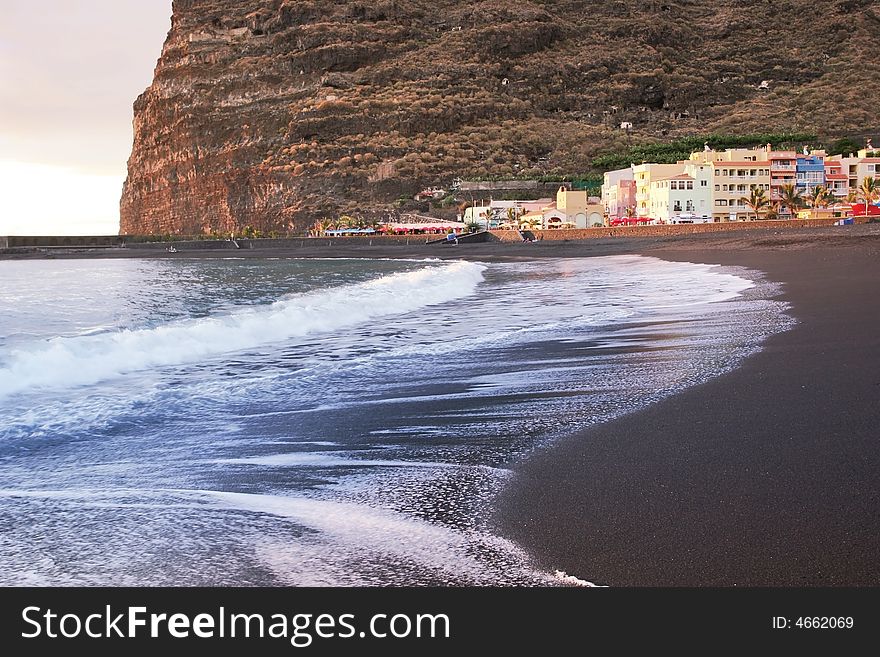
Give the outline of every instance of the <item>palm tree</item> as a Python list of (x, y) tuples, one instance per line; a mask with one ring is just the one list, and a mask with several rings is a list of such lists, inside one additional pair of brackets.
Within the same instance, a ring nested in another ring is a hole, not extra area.
[(794, 184), (785, 184), (780, 189), (780, 199), (781, 205), (787, 207), (793, 219), (798, 208), (802, 207), (804, 201), (802, 197), (802, 192)]
[(520, 220), (520, 228), (529, 230), (540, 229), (542, 224), (542, 221), (536, 217), (525, 217)]
[(827, 188), (821, 185), (816, 185), (805, 198), (806, 201), (814, 212), (812, 213), (815, 217), (815, 208), (827, 207), (833, 199), (833, 192)]
[(863, 200), (865, 204), (865, 216), (869, 218), (869, 206), (872, 202), (880, 197), (880, 186), (875, 178), (871, 177), (866, 177), (857, 191), (859, 200)]
[(766, 196), (765, 190), (752, 184), (750, 195), (749, 197), (741, 197), (741, 201), (745, 202), (752, 210), (759, 221), (761, 213), (769, 209), (770, 203), (769, 199)]
[(378, 232), (380, 228), (380, 222), (375, 216), (371, 216), (365, 219), (360, 217), (360, 223), (361, 227), (367, 229), (371, 229)]

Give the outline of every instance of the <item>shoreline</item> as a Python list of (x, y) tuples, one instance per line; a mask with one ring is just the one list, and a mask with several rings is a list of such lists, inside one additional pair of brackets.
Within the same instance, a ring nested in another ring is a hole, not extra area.
[[(520, 545), (544, 572), (563, 571), (582, 580), (613, 586), (875, 586), (880, 582), (880, 450), (875, 446), (880, 417), (880, 375), (874, 369), (880, 361), (880, 313), (872, 301), (880, 276), (880, 225), (826, 228), (740, 231), (736, 233), (521, 244), (497, 243), (450, 246), (367, 246), (167, 252), (141, 249), (62, 254), (57, 259), (341, 258), (462, 259), (490, 262), (635, 254), (670, 260), (749, 268), (783, 287), (778, 298), (788, 302), (798, 325), (765, 341), (761, 351), (745, 360), (739, 368), (635, 412), (556, 441), (513, 466), (514, 476), (496, 500), (494, 522), (499, 535)], [(38, 253), (30, 257), (0, 257), (10, 261), (54, 259)]]
[(260, 246), (235, 250), (223, 248), (188, 249), (168, 254), (163, 243), (153, 248), (73, 248), (0, 254), (0, 262), (83, 259), (224, 259), (313, 258), (465, 259), (502, 262), (540, 259), (640, 254), (649, 255), (677, 249), (692, 252), (701, 248), (710, 252), (735, 251), (754, 246), (762, 248), (794, 249), (806, 247), (819, 242), (826, 244), (848, 244), (857, 239), (880, 242), (880, 223), (844, 226), (800, 228), (792, 227), (742, 229), (734, 231), (693, 234), (615, 237), (574, 240), (546, 240), (532, 243), (510, 242), (463, 243), (458, 245), (428, 244), (423, 243), (370, 245), (350, 238), (332, 246), (322, 244), (310, 245), (305, 239), (300, 247), (284, 247)]
[(880, 312), (873, 301), (880, 274), (880, 241), (871, 238), (813, 239), (787, 236), (674, 246), (659, 246), (638, 252), (668, 260), (744, 267), (763, 272), (767, 280), (783, 284), (779, 299), (788, 302), (799, 324), (766, 340), (761, 351), (745, 360), (737, 369), (636, 412), (560, 440), (515, 466), (515, 477), (499, 497), (497, 521), (501, 534), (522, 546), (543, 569), (561, 570), (581, 579), (612, 586), (877, 586), (880, 578), (880, 451), (877, 447), (880, 346)]

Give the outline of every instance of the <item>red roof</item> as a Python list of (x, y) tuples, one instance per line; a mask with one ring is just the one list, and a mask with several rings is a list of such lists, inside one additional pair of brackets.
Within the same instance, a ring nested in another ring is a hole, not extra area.
[(842, 174), (826, 173), (825, 177), (828, 180), (840, 180), (844, 181), (848, 180), (848, 174)]

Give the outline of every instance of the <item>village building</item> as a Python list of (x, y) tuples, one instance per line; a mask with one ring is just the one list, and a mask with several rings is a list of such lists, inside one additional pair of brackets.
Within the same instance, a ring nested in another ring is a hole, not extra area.
[[(691, 163), (702, 163), (712, 167), (711, 184), (711, 211), (714, 222), (747, 220), (752, 212), (745, 200), (750, 196), (752, 187), (765, 190), (769, 199), (772, 183), (773, 157), (778, 154), (771, 152), (769, 143), (767, 147), (756, 149), (729, 149), (722, 151), (707, 150), (693, 153), (690, 159)], [(795, 152), (781, 154), (779, 171), (784, 171), (786, 176), (790, 175), (792, 185), (795, 180)]]
[(671, 177), (658, 179), (652, 182), (649, 200), (649, 211), (653, 221), (672, 224), (685, 223), (705, 223), (713, 221), (712, 210), (712, 191), (710, 185), (713, 169), (709, 164), (689, 164), (684, 166), (685, 172)]
[(563, 223), (576, 228), (586, 228), (604, 225), (604, 207), (598, 200), (590, 198), (588, 192), (584, 190), (571, 190), (561, 186), (557, 193), (556, 210), (563, 215)]
[(840, 160), (830, 159), (826, 159), (824, 164), (826, 187), (834, 196), (837, 200), (845, 200), (849, 192), (849, 178), (848, 173), (844, 173), (843, 164)]
[(630, 213), (635, 214), (636, 202), (636, 189), (632, 167), (604, 173), (601, 197), (605, 215), (611, 220), (624, 218)]
[(862, 185), (865, 178), (880, 178), (880, 150), (874, 150), (870, 145), (854, 154), (833, 156), (825, 160), (833, 166), (839, 166), (841, 173), (846, 175), (848, 190), (857, 189)]
[(684, 163), (670, 164), (648, 164), (632, 165), (633, 177), (635, 184), (636, 217), (650, 221), (655, 218), (650, 215), (651, 191), (651, 183), (656, 180), (665, 179), (684, 173)]
[(810, 153), (806, 152), (797, 156), (796, 169), (796, 188), (805, 196), (811, 192), (816, 186), (826, 186), (825, 169), (824, 165), (825, 151), (814, 151)]

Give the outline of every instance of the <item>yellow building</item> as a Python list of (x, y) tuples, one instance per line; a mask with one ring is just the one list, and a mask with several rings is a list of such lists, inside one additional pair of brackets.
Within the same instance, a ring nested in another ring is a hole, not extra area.
[(591, 203), (587, 191), (569, 190), (564, 187), (560, 187), (557, 194), (556, 210), (565, 215), (564, 222), (578, 228), (586, 228), (604, 224), (604, 206), (600, 203)]
[(835, 156), (825, 159), (829, 166), (838, 166), (841, 174), (846, 175), (846, 189), (856, 189), (861, 186), (865, 178), (871, 177), (880, 180), (880, 157), (873, 157), (875, 153), (880, 152), (880, 149), (866, 148), (848, 156)]
[(713, 162), (713, 217), (719, 221), (729, 220), (733, 221), (742, 220), (747, 220), (753, 212), (745, 200), (749, 198), (753, 187), (764, 190), (769, 201), (770, 198), (771, 182), (769, 162), (758, 163), (750, 161), (736, 161), (724, 162)]
[[(756, 149), (728, 149), (724, 151), (714, 151), (710, 150), (693, 153), (690, 162), (710, 164), (713, 168), (712, 181), (712, 213), (714, 221), (730, 221), (745, 220), (752, 214), (750, 208), (743, 199), (749, 197), (753, 186), (765, 190), (769, 201), (771, 194), (771, 170), (773, 153), (768, 143), (767, 147)], [(792, 166), (791, 175), (793, 184), (795, 172)], [(791, 158), (795, 159), (795, 154), (791, 152)]]
[(833, 208), (835, 207), (825, 208), (806, 208), (797, 211), (797, 219), (801, 220), (820, 219), (831, 219), (845, 217), (848, 211), (844, 209), (849, 207), (848, 205), (843, 207)]
[(588, 195), (586, 191), (578, 190), (570, 190), (561, 186), (557, 193), (557, 201), (556, 206), (560, 211), (564, 212), (571, 217), (585, 212), (588, 204)]

